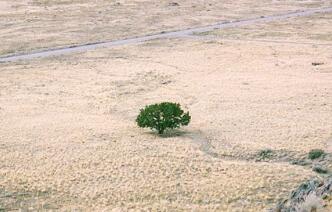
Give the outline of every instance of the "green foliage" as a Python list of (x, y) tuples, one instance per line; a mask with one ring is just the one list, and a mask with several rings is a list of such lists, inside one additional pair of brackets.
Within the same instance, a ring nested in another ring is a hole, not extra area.
[(323, 150), (319, 149), (314, 149), (310, 151), (308, 156), (309, 158), (309, 159), (313, 160), (319, 158), (325, 154)]
[(185, 112), (181, 109), (180, 104), (168, 102), (162, 102), (164, 103), (155, 104), (146, 106), (145, 108), (140, 110), (140, 113), (137, 118), (136, 121), (139, 127), (145, 128), (149, 128), (157, 130), (159, 134), (163, 134), (166, 129), (173, 129), (178, 128), (181, 126), (187, 126), (191, 119), (189, 112)]
[(314, 166), (312, 170), (316, 172), (321, 174), (325, 174), (328, 173), (328, 170), (318, 165), (317, 165), (315, 166)]
[(265, 159), (271, 158), (273, 155), (273, 151), (270, 149), (265, 149), (263, 150), (262, 150), (258, 152), (258, 156), (259, 158), (264, 160)]

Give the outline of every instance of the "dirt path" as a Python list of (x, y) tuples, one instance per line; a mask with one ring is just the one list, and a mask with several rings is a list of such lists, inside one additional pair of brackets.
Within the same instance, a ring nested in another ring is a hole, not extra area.
[(316, 13), (327, 13), (332, 12), (332, 7), (325, 8), (320, 8), (302, 11), (298, 11), (287, 13), (268, 16), (263, 16), (251, 19), (238, 20), (234, 21), (228, 21), (208, 26), (201, 27), (170, 32), (161, 32), (157, 34), (119, 40), (106, 42), (91, 43), (78, 45), (62, 48), (58, 48), (32, 52), (27, 54), (23, 54), (13, 55), (5, 57), (0, 57), (0, 62), (12, 62), (20, 60), (27, 60), (35, 58), (54, 56), (77, 52), (81, 52), (98, 48), (107, 47), (111, 47), (129, 44), (133, 44), (147, 41), (155, 39), (167, 38), (180, 37), (191, 35), (194, 33), (200, 33), (210, 31), (216, 29), (221, 29), (225, 28), (236, 27), (253, 24), (259, 22), (267, 22), (285, 19), (295, 17), (300, 17), (312, 15)]
[(201, 131), (197, 131), (199, 132), (192, 132), (187, 134), (187, 138), (188, 137), (195, 143), (199, 145), (199, 150), (208, 155), (215, 158), (220, 158), (216, 152), (215, 153), (214, 148), (211, 144), (206, 137), (203, 136)]

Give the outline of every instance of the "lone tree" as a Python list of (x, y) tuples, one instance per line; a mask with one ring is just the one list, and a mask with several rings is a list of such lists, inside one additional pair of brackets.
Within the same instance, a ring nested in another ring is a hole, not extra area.
[(140, 110), (140, 113), (137, 118), (136, 121), (139, 127), (144, 128), (149, 128), (157, 130), (159, 134), (163, 134), (166, 129), (173, 129), (178, 128), (181, 126), (187, 126), (192, 118), (187, 111), (186, 114), (181, 108), (180, 104), (168, 102), (162, 102), (164, 103), (155, 104), (146, 106), (145, 108)]

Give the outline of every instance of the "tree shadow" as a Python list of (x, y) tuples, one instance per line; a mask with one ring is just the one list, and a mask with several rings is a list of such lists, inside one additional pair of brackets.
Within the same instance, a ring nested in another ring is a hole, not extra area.
[(163, 138), (169, 138), (178, 137), (188, 134), (188, 132), (182, 130), (176, 129), (166, 129), (164, 133), (162, 134), (158, 134), (158, 132), (154, 131), (146, 132), (146, 134), (148, 134)]

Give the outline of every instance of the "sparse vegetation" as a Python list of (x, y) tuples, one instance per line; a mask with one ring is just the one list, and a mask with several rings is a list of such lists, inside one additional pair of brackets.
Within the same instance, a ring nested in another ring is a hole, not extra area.
[(273, 151), (270, 149), (266, 149), (259, 151), (258, 154), (259, 159), (264, 159), (262, 160), (267, 159), (268, 159), (272, 157), (273, 155)]
[(314, 149), (310, 151), (308, 156), (309, 158), (309, 159), (313, 160), (321, 157), (325, 154), (323, 150), (319, 149)]
[(149, 128), (157, 130), (159, 134), (163, 134), (166, 129), (173, 129), (188, 125), (191, 119), (191, 117), (188, 112), (185, 113), (181, 108), (180, 104), (168, 102), (162, 102), (164, 103), (155, 104), (146, 106), (145, 108), (140, 110), (140, 113), (137, 118), (136, 121), (139, 127), (145, 128)]
[(328, 170), (318, 165), (315, 166), (311, 169), (316, 172), (321, 174), (325, 174), (328, 173)]

